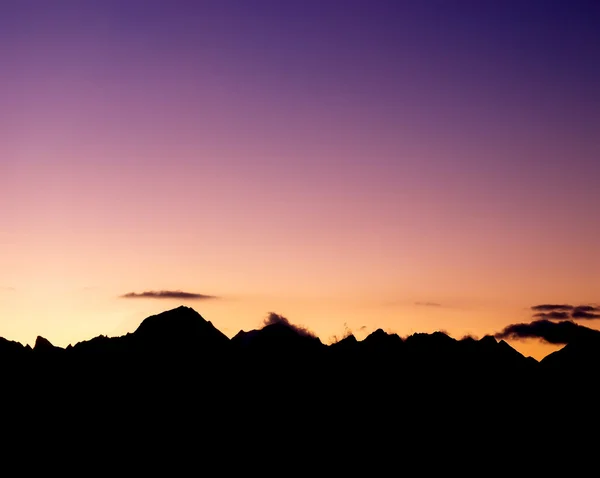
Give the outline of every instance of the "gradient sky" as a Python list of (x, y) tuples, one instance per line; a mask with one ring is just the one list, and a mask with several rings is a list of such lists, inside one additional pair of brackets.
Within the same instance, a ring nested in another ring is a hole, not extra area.
[[(117, 335), (134, 330), (144, 317), (183, 304), (191, 306), (228, 335), (257, 327), (271, 310), (315, 331), (324, 342), (350, 328), (359, 338), (379, 327), (402, 334), (445, 330), (455, 337), (493, 333), (512, 323), (530, 320), (532, 305), (547, 303), (600, 303), (600, 3), (596, 1), (509, 0), (499, 1), (305, 0), (301, 1), (2, 0), (0, 8), (0, 336), (32, 345), (39, 334), (60, 347), (99, 335)], [(164, 290), (205, 294), (217, 299), (121, 298), (125, 293)], [(533, 341), (512, 343), (520, 351), (540, 358), (554, 348)]]

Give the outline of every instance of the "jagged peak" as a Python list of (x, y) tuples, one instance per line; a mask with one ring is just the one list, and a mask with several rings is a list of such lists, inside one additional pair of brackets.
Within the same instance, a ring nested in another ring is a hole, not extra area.
[(390, 336), (390, 335), (381, 328), (378, 328), (367, 336), (363, 341), (379, 340), (380, 339)]
[(48, 349), (52, 349), (56, 347), (47, 339), (41, 336), (37, 336), (33, 350)]
[(480, 339), (479, 342), (482, 344), (486, 345), (487, 344), (496, 346), (498, 343), (495, 337), (491, 335), (486, 335)]
[(358, 343), (360, 343), (359, 342), (353, 334), (350, 334), (338, 340), (337, 339), (330, 343), (329, 346), (333, 346), (335, 347), (340, 346), (344, 347), (345, 346), (352, 346)]
[(340, 342), (353, 343), (357, 343), (358, 341), (354, 335), (353, 334), (349, 334), (340, 340)]
[(380, 328), (379, 328), (373, 332), (363, 339), (363, 343), (367, 344), (371, 343), (372, 344), (381, 343), (379, 342), (391, 343), (391, 341), (398, 342), (403, 342), (403, 340), (398, 334), (394, 333), (389, 333)]

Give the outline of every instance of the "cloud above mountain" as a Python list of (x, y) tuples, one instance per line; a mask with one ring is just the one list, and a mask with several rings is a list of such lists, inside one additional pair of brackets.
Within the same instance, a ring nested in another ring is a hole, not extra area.
[(595, 320), (600, 319), (600, 307), (593, 305), (583, 305), (555, 304), (542, 304), (531, 307), (531, 308), (534, 313), (533, 317), (537, 319), (560, 320), (569, 320), (573, 319), (588, 320)]
[(263, 327), (271, 325), (278, 324), (283, 325), (293, 330), (300, 335), (310, 337), (316, 338), (316, 334), (304, 327), (299, 325), (293, 324), (287, 318), (283, 316), (273, 312), (269, 312), (268, 316), (263, 322)]
[(537, 311), (570, 311), (574, 308), (573, 307), (572, 305), (564, 304), (543, 304), (539, 305), (536, 305), (531, 307), (532, 310)]
[(568, 320), (572, 317), (569, 312), (555, 310), (553, 311), (533, 313), (533, 317), (540, 319), (557, 320)]
[(131, 299), (136, 298), (167, 299), (201, 300), (217, 299), (217, 296), (208, 295), (177, 290), (174, 291), (166, 290), (160, 291), (147, 291), (140, 293), (131, 292), (120, 296), (123, 298)]
[(521, 323), (508, 325), (502, 331), (495, 334), (495, 338), (500, 339), (508, 339), (517, 340), (533, 338), (537, 338), (551, 344), (563, 345), (573, 341), (590, 337), (596, 337), (600, 338), (600, 331), (599, 331), (577, 324), (571, 320), (556, 322), (546, 319), (525, 323)]

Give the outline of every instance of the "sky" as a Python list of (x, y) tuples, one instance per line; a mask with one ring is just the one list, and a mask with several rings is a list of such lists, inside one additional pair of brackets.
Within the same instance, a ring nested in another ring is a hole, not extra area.
[[(2, 0), (0, 10), (0, 336), (32, 345), (39, 334), (60, 347), (101, 335), (115, 336), (133, 331), (145, 317), (182, 305), (191, 306), (228, 335), (258, 327), (271, 310), (312, 330), (326, 343), (351, 331), (360, 339), (378, 328), (403, 335), (442, 330), (454, 336), (495, 334), (510, 325), (542, 318), (538, 305), (588, 305), (592, 318), (575, 319), (579, 325), (598, 329), (597, 306), (600, 302), (600, 6), (597, 1), (376, 0), (202, 1), (167, 0)], [(524, 354), (540, 358), (559, 347), (536, 338), (517, 340), (508, 341)]]

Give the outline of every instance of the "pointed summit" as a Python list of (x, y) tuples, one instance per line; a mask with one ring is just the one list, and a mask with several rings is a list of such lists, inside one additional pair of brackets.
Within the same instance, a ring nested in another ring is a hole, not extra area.
[(51, 342), (43, 337), (39, 336), (37, 336), (35, 344), (33, 350), (37, 352), (41, 352), (52, 351), (57, 348), (51, 343)]
[(491, 335), (487, 335), (483, 337), (478, 341), (483, 345), (492, 346), (496, 346), (498, 342), (497, 341), (495, 337)]
[(329, 345), (329, 348), (337, 352), (348, 353), (357, 351), (360, 346), (360, 343), (352, 333), (340, 340)]

